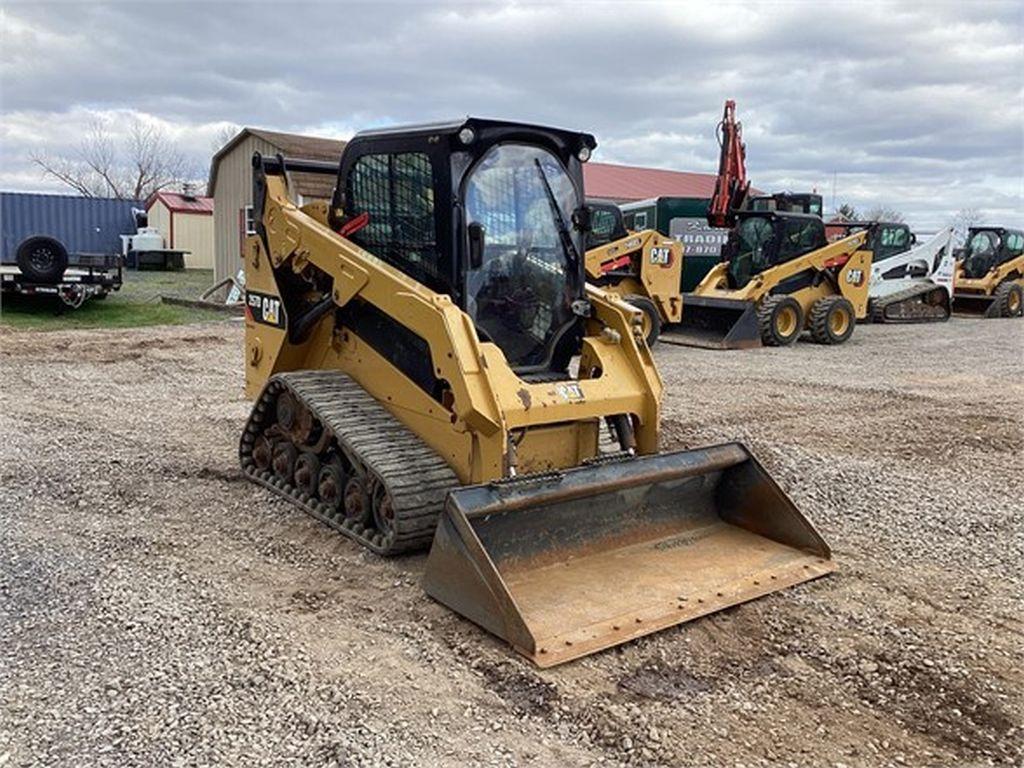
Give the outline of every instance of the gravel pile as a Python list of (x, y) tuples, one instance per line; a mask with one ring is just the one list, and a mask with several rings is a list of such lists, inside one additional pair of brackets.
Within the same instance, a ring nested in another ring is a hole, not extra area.
[(249, 407), (241, 394), (241, 328), (235, 323), (111, 332), (0, 333), (0, 733), (0, 766), (303, 765), (834, 765), (1019, 764), (1024, 756), (1022, 642), (1024, 323), (955, 320), (946, 326), (860, 327), (849, 345), (726, 353), (662, 346), (656, 351), (666, 384), (664, 448), (679, 448), (736, 439), (746, 442), (833, 546), (841, 570), (834, 575), (552, 670), (539, 671), (422, 594), (424, 556), (379, 560), (243, 480), (236, 466), (236, 439)]

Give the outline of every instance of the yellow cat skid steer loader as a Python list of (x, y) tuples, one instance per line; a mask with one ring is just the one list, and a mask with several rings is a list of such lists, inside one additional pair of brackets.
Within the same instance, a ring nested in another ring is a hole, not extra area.
[(844, 343), (852, 334), (857, 320), (866, 317), (872, 253), (864, 248), (871, 230), (862, 231), (828, 244), (823, 223), (819, 216), (790, 212), (766, 211), (743, 211), (736, 213), (737, 221), (722, 252), (726, 259), (711, 270), (693, 292), (685, 294), (682, 323), (666, 342), (721, 349), (781, 346), (794, 343), (806, 329), (814, 341), (825, 344)]
[(585, 258), (586, 277), (589, 282), (618, 295), (642, 312), (644, 337), (650, 347), (656, 343), (665, 325), (679, 322), (682, 315), (682, 298), (680, 290), (683, 262), (683, 247), (678, 241), (653, 230), (630, 232), (625, 229), (621, 210), (613, 204), (587, 201), (591, 219)]
[(1024, 316), (1024, 232), (996, 227), (969, 228), (966, 246), (957, 265), (954, 287), (953, 308), (955, 314), (992, 318)]
[[(658, 453), (661, 382), (641, 333), (640, 313), (609, 292), (585, 284), (582, 254), (587, 221), (581, 164), (596, 143), (591, 135), (530, 125), (469, 118), (458, 122), (361, 132), (346, 145), (340, 164), (254, 156), (254, 236), (246, 240), (246, 392), (256, 400), (239, 442), (244, 475), (377, 554), (388, 555), (432, 546), (424, 574), (427, 593), (503, 639), (540, 666), (550, 666), (822, 575), (833, 569), (828, 546), (744, 446), (733, 443), (680, 452)], [(289, 172), (328, 174), (337, 179), (333, 202), (295, 206), (288, 195)], [(602, 453), (601, 427), (614, 435), (614, 448)]]

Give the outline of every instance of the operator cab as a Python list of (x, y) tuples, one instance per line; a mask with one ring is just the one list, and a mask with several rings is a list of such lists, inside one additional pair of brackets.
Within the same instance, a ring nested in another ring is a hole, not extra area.
[(728, 240), (723, 248), (723, 260), (728, 261), (728, 283), (730, 288), (736, 289), (744, 287), (755, 276), (768, 269), (824, 247), (827, 243), (824, 224), (819, 216), (797, 213), (781, 213), (773, 211), (743, 211), (738, 213), (736, 226), (729, 233)]
[(586, 309), (583, 254), (590, 213), (584, 205), (582, 166), (597, 143), (590, 134), (510, 122), (469, 118), (455, 122), (374, 130), (359, 133), (345, 146), (332, 208), (335, 230), (362, 217), (367, 221), (346, 237), (436, 292), (446, 294), (473, 319), (480, 339), (497, 344), (518, 374), (563, 372), (579, 349)]
[(981, 278), (995, 267), (1024, 254), (1024, 232), (998, 227), (971, 227), (968, 232), (966, 243), (958, 257), (963, 267), (965, 277), (974, 279)]
[[(842, 233), (831, 240), (841, 239), (863, 230), (870, 230), (868, 239), (862, 249), (871, 251), (873, 264), (877, 264), (885, 260), (910, 250), (917, 242), (916, 234), (912, 233), (908, 225), (902, 222), (873, 221), (841, 222), (829, 222), (826, 229), (840, 229)], [(884, 279), (925, 276), (928, 270), (919, 273), (920, 266), (916, 268), (904, 265), (881, 274)]]
[(628, 231), (624, 223), (624, 218), (621, 209), (613, 203), (588, 200), (586, 205), (590, 210), (590, 219), (591, 227), (586, 238), (586, 250), (590, 250), (624, 238), (628, 236)]

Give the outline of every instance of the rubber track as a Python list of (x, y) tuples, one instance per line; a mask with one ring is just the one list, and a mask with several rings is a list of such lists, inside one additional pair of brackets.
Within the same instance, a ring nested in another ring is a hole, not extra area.
[(913, 286), (904, 290), (879, 299), (870, 299), (870, 317), (872, 323), (899, 324), (904, 324), (941, 321), (949, 318), (949, 311), (946, 309), (944, 316), (938, 316), (925, 313), (912, 317), (902, 318), (891, 318), (885, 316), (886, 310), (896, 304), (927, 294), (939, 287), (934, 284)]
[[(339, 371), (299, 371), (279, 374), (269, 379), (253, 408), (240, 442), (240, 460), (243, 471), (249, 479), (286, 498), (311, 515), (378, 554), (387, 555), (427, 548), (430, 543), (448, 491), (459, 485), (458, 478), (446, 462), (410, 430), (399, 422), (355, 381)], [(347, 453), (361, 462), (363, 469), (382, 483), (391, 497), (397, 533), (387, 538), (374, 528), (347, 520), (343, 514), (276, 477), (270, 470), (258, 470), (251, 456), (256, 437), (274, 421), (276, 396), (286, 389), (308, 408)]]

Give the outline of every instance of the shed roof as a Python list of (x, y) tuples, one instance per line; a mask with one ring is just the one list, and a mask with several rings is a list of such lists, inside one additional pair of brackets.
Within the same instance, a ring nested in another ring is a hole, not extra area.
[(179, 193), (160, 191), (150, 196), (146, 204), (147, 211), (158, 201), (162, 202), (171, 212), (203, 215), (213, 215), (214, 202), (212, 197), (186, 195)]
[(593, 162), (583, 165), (586, 192), (588, 197), (627, 202), (660, 197), (688, 197), (708, 199), (713, 195), (717, 175), (711, 174), (686, 172)]
[[(248, 136), (254, 136), (271, 144), (286, 156), (339, 162), (346, 142), (339, 140), (273, 131), (258, 128), (244, 127), (212, 157), (207, 193), (211, 197), (214, 193), (218, 166), (220, 159), (230, 152)], [(320, 174), (291, 173), (290, 177), (296, 191), (304, 197), (326, 199), (332, 195), (335, 180), (331, 177)]]

